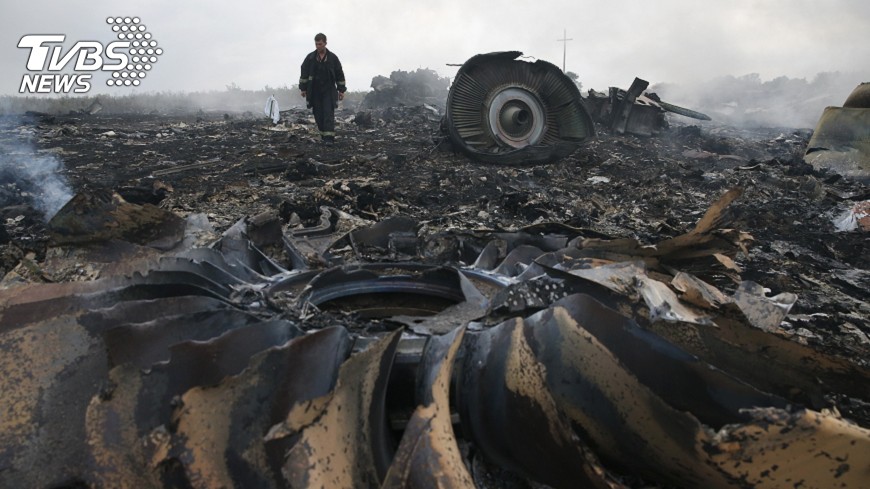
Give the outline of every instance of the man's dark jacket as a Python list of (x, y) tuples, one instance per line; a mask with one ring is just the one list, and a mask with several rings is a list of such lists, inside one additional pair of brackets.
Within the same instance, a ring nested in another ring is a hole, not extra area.
[[(333, 107), (337, 107), (337, 91), (344, 93), (346, 90), (346, 84), (345, 77), (341, 63), (337, 56), (326, 48), (326, 62), (329, 79), (326, 83), (327, 90), (329, 91), (333, 102)], [(307, 55), (302, 64), (301, 69), (301, 74), (299, 82), (299, 89), (306, 92), (306, 101), (309, 108), (312, 104), (312, 94), (317, 84), (314, 79), (315, 74), (317, 71), (315, 63), (318, 63), (317, 58), (317, 51), (315, 50)]]

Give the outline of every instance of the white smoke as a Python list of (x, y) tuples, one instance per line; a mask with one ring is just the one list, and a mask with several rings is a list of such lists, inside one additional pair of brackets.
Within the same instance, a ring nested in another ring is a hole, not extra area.
[[(62, 162), (52, 154), (39, 154), (25, 142), (18, 142), (11, 144), (0, 142), (0, 180), (7, 190), (4, 205), (27, 203), (42, 213), (46, 222), (52, 218), (73, 196), (70, 186), (61, 172), (64, 167)], [(9, 200), (21, 199), (18, 203)]]
[(826, 106), (841, 106), (853, 89), (862, 82), (870, 80), (870, 71), (857, 72), (831, 72), (819, 73), (811, 80), (781, 76), (765, 82), (757, 73), (738, 77), (725, 76), (694, 84), (675, 84), (663, 83), (652, 86), (650, 90), (656, 92), (663, 100), (708, 114), (716, 121), (737, 126), (752, 127), (772, 127), (813, 128)]

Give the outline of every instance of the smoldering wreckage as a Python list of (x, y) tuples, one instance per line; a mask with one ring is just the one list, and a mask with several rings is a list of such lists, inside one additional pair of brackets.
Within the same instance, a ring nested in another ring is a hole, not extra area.
[[(704, 115), (669, 104), (644, 91), (646, 82), (585, 97), (553, 64), (518, 60), (518, 52), (475, 56), (460, 68), (442, 109), (430, 103), (339, 113), (339, 144), (321, 147), (307, 111), (290, 108), (275, 125), (253, 116), (35, 114), (3, 122), (4, 272), (0, 309), (0, 485), (10, 487), (867, 487), (870, 482), (870, 369), (867, 189), (855, 153), (867, 142), (865, 121), (861, 137), (836, 144), (809, 144), (810, 132), (692, 125)], [(62, 160), (62, 174), (79, 191), (44, 225), (34, 204), (44, 186), (27, 184), (14, 170), (36, 157)], [(846, 153), (859, 167), (847, 175), (807, 164), (804, 156), (825, 151)]]

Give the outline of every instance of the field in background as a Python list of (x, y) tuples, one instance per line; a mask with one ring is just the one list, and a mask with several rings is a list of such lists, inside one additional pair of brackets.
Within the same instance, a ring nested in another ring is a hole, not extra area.
[[(707, 114), (717, 123), (739, 127), (768, 127), (813, 128), (826, 106), (840, 106), (859, 82), (870, 81), (870, 71), (848, 73), (834, 72), (819, 73), (812, 79), (781, 77), (765, 81), (758, 74), (719, 77), (708, 81), (688, 84), (654, 83), (649, 90), (655, 92), (666, 101)], [(232, 83), (222, 91), (196, 92), (149, 92), (124, 95), (60, 96), (0, 96), (0, 115), (22, 114), (29, 111), (59, 114), (83, 111), (98, 99), (104, 114), (148, 114), (171, 115), (221, 112), (230, 113), (262, 113), (268, 97), (274, 94), (281, 110), (306, 106), (296, 86), (268, 87), (257, 90), (245, 90)], [(403, 105), (410, 106), (428, 103), (443, 107), (450, 82), (427, 69), (419, 69), (413, 72), (394, 71), (389, 77), (379, 76), (372, 80), (373, 91), (348, 92), (341, 106), (354, 111), (359, 110), (367, 94), (373, 94), (362, 109)]]
[[(231, 84), (223, 91), (182, 93), (172, 92), (154, 92), (123, 95), (55, 96), (0, 96), (0, 115), (18, 115), (29, 111), (53, 114), (64, 114), (86, 110), (97, 100), (102, 107), (101, 112), (111, 114), (186, 114), (202, 112), (261, 113), (269, 96), (274, 95), (278, 101), (280, 109), (284, 110), (295, 106), (304, 108), (305, 104), (296, 86), (275, 88), (267, 86), (260, 90), (245, 90)], [(359, 106), (367, 92), (348, 92), (342, 104), (346, 107), (355, 108)]]

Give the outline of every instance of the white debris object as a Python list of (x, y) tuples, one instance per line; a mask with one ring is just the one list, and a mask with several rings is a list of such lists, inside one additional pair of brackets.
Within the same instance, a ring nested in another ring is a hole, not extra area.
[(274, 96), (275, 95), (270, 95), (266, 102), (264, 113), (271, 119), (274, 124), (277, 124), (280, 119), (280, 116), (278, 103)]

